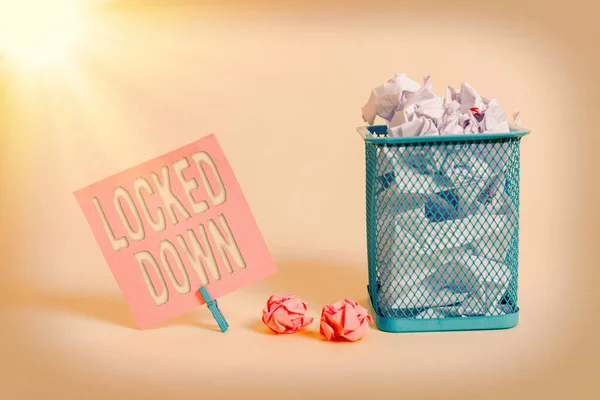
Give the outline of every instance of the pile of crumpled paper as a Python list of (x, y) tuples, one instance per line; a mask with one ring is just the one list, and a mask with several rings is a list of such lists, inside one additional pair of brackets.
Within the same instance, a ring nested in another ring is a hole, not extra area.
[[(397, 137), (486, 133), (508, 133), (509, 129), (505, 113), (496, 99), (487, 99), (482, 97), (466, 82), (462, 84), (459, 90), (448, 86), (446, 99), (433, 93), (429, 76), (424, 78), (423, 87), (403, 73), (397, 75), (392, 79), (374, 89), (367, 103), (362, 109), (363, 120), (372, 126), (377, 115), (388, 122), (388, 131), (390, 136)], [(520, 125), (519, 113), (515, 113), (514, 118), (514, 125)]]
[[(513, 312), (512, 305), (504, 300), (513, 276), (506, 263), (517, 227), (516, 208), (506, 190), (506, 164), (511, 156), (512, 147), (507, 143), (480, 143), (458, 146), (437, 143), (412, 146), (386, 146), (378, 149), (378, 170), (380, 182), (375, 203), (378, 229), (376, 235), (380, 307), (402, 311), (399, 315), (420, 318), (460, 317), (503, 314)], [(388, 135), (393, 137), (503, 133), (510, 131), (504, 112), (496, 100), (483, 98), (465, 82), (458, 91), (449, 87), (446, 100), (432, 93), (429, 77), (425, 78), (423, 87), (403, 74), (398, 74), (394, 79), (373, 90), (368, 102), (362, 109), (364, 121), (373, 125), (376, 115), (388, 121)], [(521, 124), (516, 113), (514, 126)]]

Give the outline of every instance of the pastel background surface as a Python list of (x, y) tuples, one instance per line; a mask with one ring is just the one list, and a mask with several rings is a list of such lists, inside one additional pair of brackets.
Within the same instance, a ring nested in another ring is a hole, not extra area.
[[(4, 398), (266, 398), (357, 398), (372, 397), (454, 399), (561, 398), (597, 398), (598, 347), (598, 260), (591, 247), (597, 243), (598, 217), (596, 103), (599, 90), (598, 3), (578, 1), (461, 1), (277, 2), (213, 1), (200, 6), (191, 1), (151, 1), (93, 2), (104, 6), (92, 15), (85, 38), (66, 63), (37, 71), (23, 71), (0, 64), (0, 190), (2, 325), (0, 382)], [(308, 302), (312, 316), (318, 317), (322, 305), (348, 296), (367, 305), (364, 207), (364, 149), (354, 128), (362, 123), (359, 111), (373, 88), (399, 71), (418, 79), (430, 73), (435, 90), (443, 95), (445, 86), (467, 80), (485, 96), (495, 96), (508, 112), (521, 110), (524, 124), (534, 132), (522, 142), (520, 293), (521, 321), (516, 329), (504, 331), (398, 335), (372, 330), (362, 343), (333, 344), (319, 341), (316, 323), (302, 335), (272, 337), (260, 323), (260, 311), (271, 293), (295, 292)], [(232, 328), (222, 335), (204, 306), (149, 331), (138, 331), (71, 191), (213, 133), (217, 134), (280, 270), (278, 274), (221, 299), (220, 304)]]

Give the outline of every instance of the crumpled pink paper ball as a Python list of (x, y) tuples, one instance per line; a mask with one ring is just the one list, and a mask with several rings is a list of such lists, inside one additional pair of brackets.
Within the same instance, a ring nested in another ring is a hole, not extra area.
[(367, 310), (352, 299), (347, 298), (330, 305), (326, 305), (322, 311), (320, 323), (320, 333), (328, 340), (345, 340), (353, 342), (357, 341), (363, 338), (367, 331), (372, 319)]
[(268, 327), (273, 331), (280, 334), (288, 334), (293, 333), (304, 327), (310, 325), (315, 318), (306, 316), (307, 307), (307, 303), (303, 301), (294, 295), (279, 296), (273, 295), (268, 299), (266, 307), (263, 309), (262, 320), (265, 324)]

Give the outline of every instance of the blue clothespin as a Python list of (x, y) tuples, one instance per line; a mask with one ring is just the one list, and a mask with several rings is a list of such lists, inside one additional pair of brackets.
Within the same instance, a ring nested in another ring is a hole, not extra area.
[(200, 287), (199, 291), (219, 326), (222, 332), (224, 332), (228, 329), (229, 325), (220, 311), (218, 307), (217, 301), (212, 299), (205, 287)]

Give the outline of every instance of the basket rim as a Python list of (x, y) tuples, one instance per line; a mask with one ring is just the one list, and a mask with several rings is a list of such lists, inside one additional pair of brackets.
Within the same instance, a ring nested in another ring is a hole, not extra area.
[(510, 133), (490, 133), (451, 135), (427, 136), (405, 137), (374, 137), (373, 132), (380, 135), (384, 134), (387, 135), (387, 125), (372, 125), (368, 126), (361, 126), (356, 129), (365, 142), (377, 144), (401, 144), (431, 142), (451, 142), (474, 141), (488, 141), (500, 139), (511, 139), (520, 138), (530, 133), (530, 131), (522, 128), (510, 127)]

